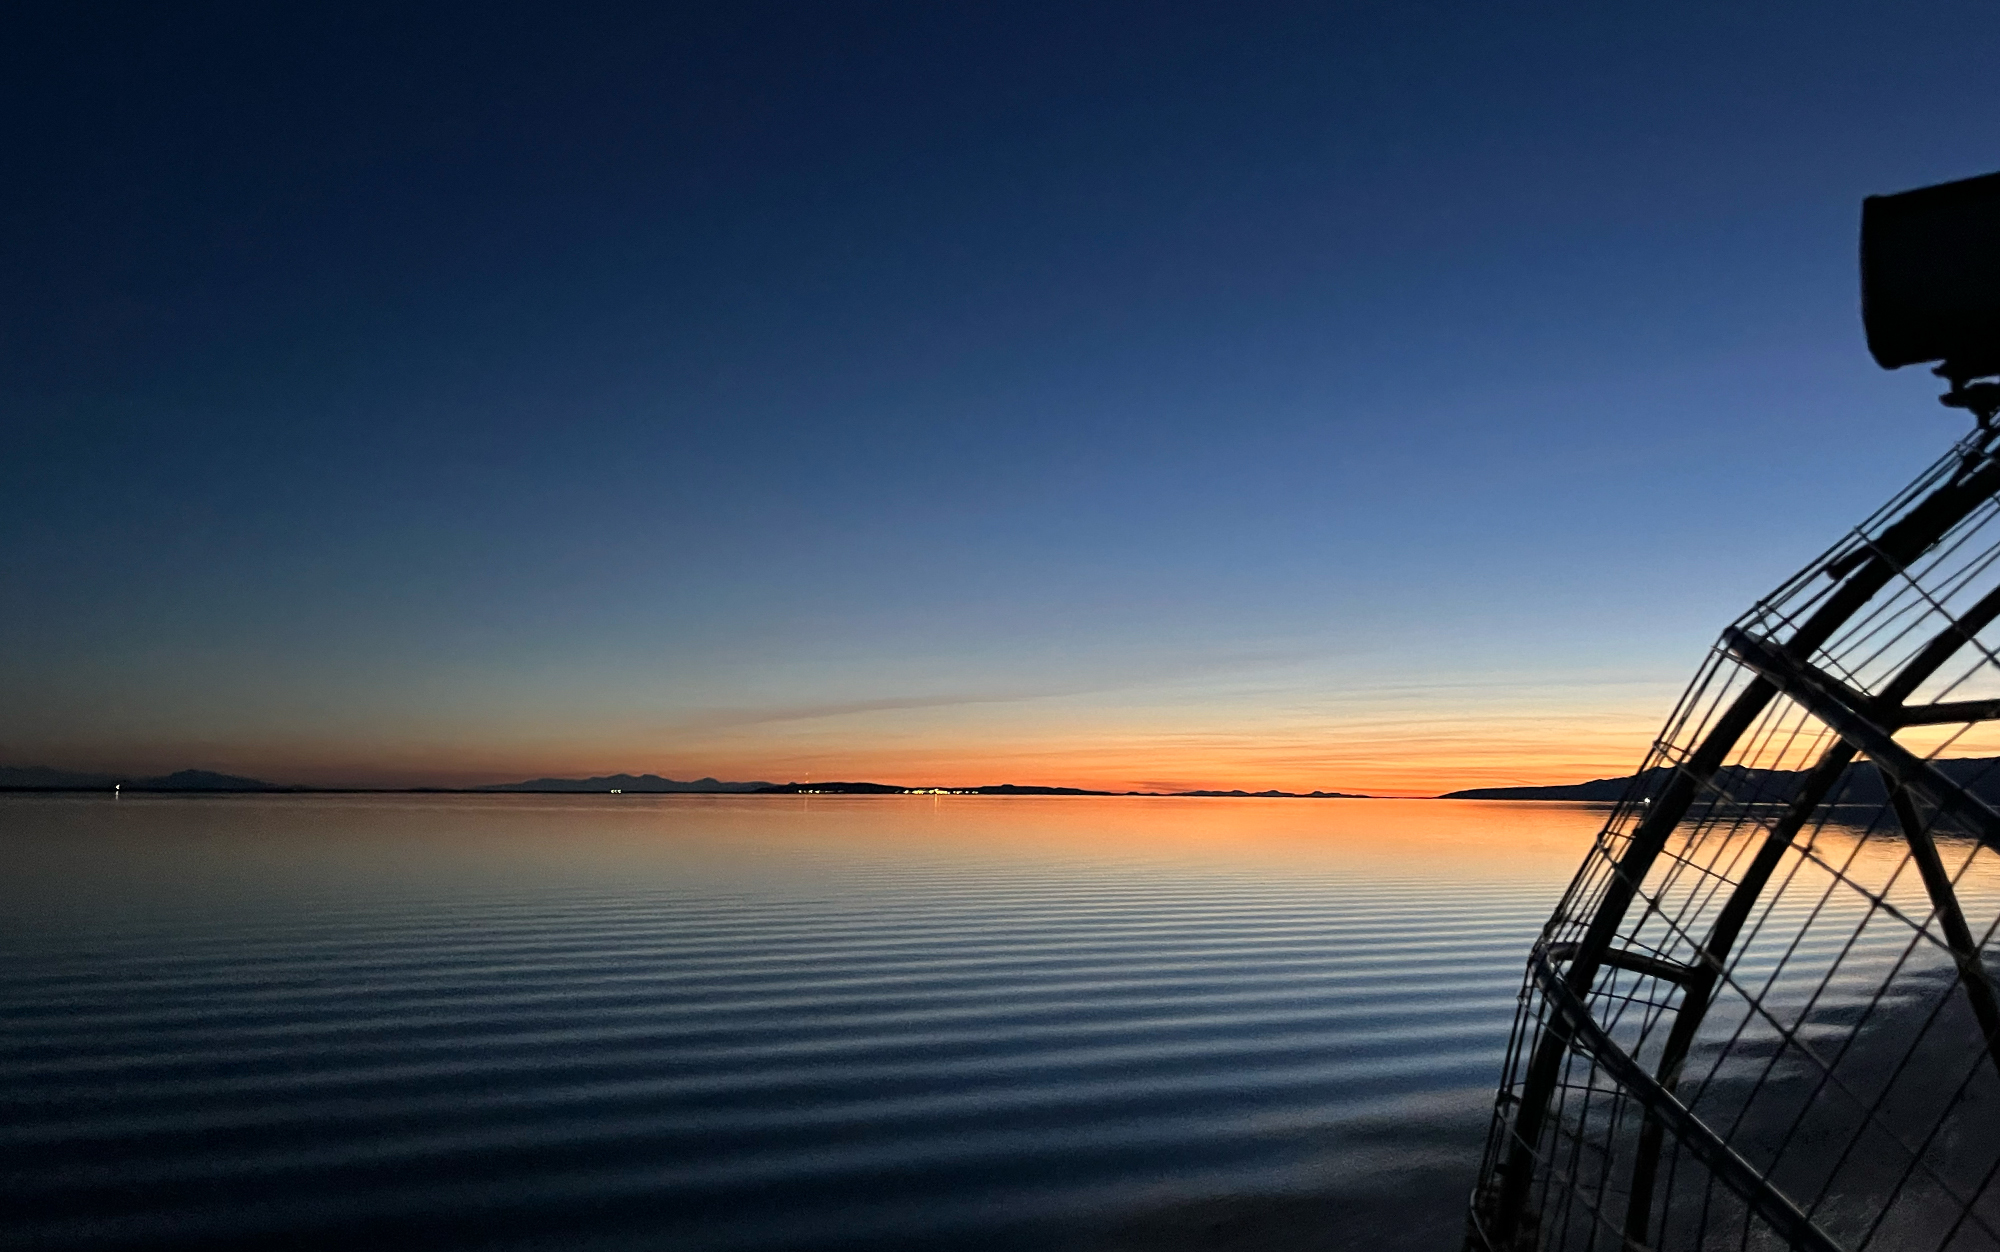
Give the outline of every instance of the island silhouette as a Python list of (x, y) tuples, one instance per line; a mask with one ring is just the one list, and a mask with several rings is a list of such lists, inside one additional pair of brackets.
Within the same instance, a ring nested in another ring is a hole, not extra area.
[[(650, 773), (625, 773), (577, 778), (543, 777), (516, 782), (463, 787), (354, 787), (293, 785), (200, 769), (188, 769), (154, 776), (0, 766), (0, 791), (99, 791), (203, 793), (244, 792), (282, 793), (337, 792), (628, 794), (841, 795), (945, 794), (1000, 796), (1126, 796), (1322, 799), (1376, 799), (1366, 794), (1319, 790), (1299, 792), (1281, 790), (1195, 789), (1176, 791), (1121, 791), (1008, 783), (967, 786), (906, 785), (854, 780), (814, 782), (725, 781), (710, 777), (681, 781)], [(1447, 792), (1433, 798), (1459, 800), (1616, 802), (1628, 794), (1645, 795), (1664, 785), (1666, 770), (1652, 769), (1642, 774), (1593, 779), (1579, 783), (1472, 788)], [(1752, 799), (1799, 785), (1804, 772), (1731, 767), (1718, 771), (1714, 783), (1726, 795)], [(1936, 760), (1938, 770), (1982, 799), (2000, 805), (2000, 756)], [(1849, 766), (1841, 782), (1841, 803), (1878, 804), (1887, 800), (1878, 771), (1864, 762)]]
[[(1616, 802), (1627, 794), (1650, 795), (1662, 787), (1673, 770), (1660, 766), (1635, 775), (1596, 779), (1576, 784), (1540, 786), (1530, 785), (1459, 790), (1440, 795), (1439, 799), (1506, 800), (1552, 800)], [(1718, 770), (1710, 784), (1724, 795), (1753, 802), (1761, 798), (1790, 793), (1800, 787), (1808, 771), (1771, 770), (1731, 765)], [(1941, 773), (1988, 803), (2000, 802), (2000, 757), (1941, 758), (1930, 763)], [(1847, 766), (1833, 794), (1838, 804), (1880, 804), (1888, 798), (1879, 770), (1865, 761)]]
[(0, 767), (0, 791), (98, 791), (115, 789), (139, 792), (294, 792), (521, 793), (571, 794), (608, 793), (648, 794), (851, 795), (932, 794), (1075, 796), (1146, 796), (1368, 799), (1372, 796), (1331, 791), (1291, 792), (1273, 789), (1260, 791), (1206, 789), (1169, 792), (1116, 791), (1040, 785), (917, 786), (861, 781), (794, 782), (779, 785), (766, 781), (722, 781), (709, 776), (684, 782), (649, 773), (636, 775), (627, 773), (579, 778), (544, 777), (517, 782), (463, 787), (348, 787), (275, 784), (263, 780), (196, 769), (156, 776), (68, 771), (44, 767)]

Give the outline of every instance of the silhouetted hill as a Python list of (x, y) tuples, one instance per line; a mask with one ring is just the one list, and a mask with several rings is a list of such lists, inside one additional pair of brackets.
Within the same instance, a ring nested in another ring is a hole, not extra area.
[(1251, 792), (1240, 790), (1197, 790), (1171, 793), (1121, 792), (1069, 787), (1003, 784), (968, 787), (915, 787), (867, 782), (830, 781), (815, 783), (793, 783), (760, 787), (759, 794), (924, 794), (936, 792), (998, 796), (1111, 796), (1166, 795), (1186, 797), (1344, 798), (1370, 798), (1365, 796), (1331, 792), (1294, 793), (1274, 790)]
[(756, 789), (758, 794), (901, 794), (911, 789), (902, 786), (865, 782), (830, 781), (818, 783), (765, 784)]
[[(628, 793), (723, 794), (845, 794), (878, 795), (942, 792), (996, 796), (1081, 796), (1156, 795), (1162, 793), (1106, 791), (1071, 787), (1004, 784), (946, 788), (909, 786), (861, 781), (795, 782), (780, 785), (762, 781), (730, 782), (707, 777), (683, 782), (650, 774), (619, 774), (586, 778), (544, 778), (464, 789), (484, 793), (606, 793), (614, 790)], [(116, 785), (129, 792), (211, 791), (216, 792), (301, 792), (316, 788), (280, 785), (252, 778), (191, 769), (154, 777), (77, 772), (38, 767), (0, 767), (0, 790), (109, 790)], [(1349, 793), (1319, 791), (1296, 793), (1274, 790), (1253, 792), (1238, 790), (1193, 790), (1169, 794), (1187, 797), (1331, 798), (1370, 798)], [(1563, 795), (1501, 795), (1484, 792), (1461, 792), (1445, 798), (1598, 798)], [(1606, 788), (1611, 799), (1622, 793), (1625, 780), (1601, 780), (1581, 786)], [(1505, 791), (1568, 792), (1566, 788), (1518, 788)], [(452, 788), (415, 788), (419, 791), (456, 791)]]
[(723, 782), (710, 777), (683, 782), (648, 773), (640, 775), (621, 774), (580, 779), (544, 778), (515, 783), (484, 786), (473, 790), (507, 792), (607, 792), (614, 789), (637, 793), (735, 793), (754, 792), (769, 788), (771, 784), (763, 781), (741, 782)]
[(201, 770), (190, 769), (159, 777), (137, 779), (124, 784), (125, 790), (158, 791), (281, 791), (289, 788), (255, 779)]
[(65, 790), (107, 790), (116, 785), (127, 791), (281, 791), (294, 789), (251, 778), (192, 769), (161, 776), (148, 777), (55, 770), (42, 767), (0, 767), (0, 789)]
[(1521, 786), (1467, 789), (1443, 794), (1437, 798), (1445, 799), (1520, 800), (1564, 800), (1614, 802), (1623, 796), (1633, 780), (1632, 775), (1614, 778), (1596, 779), (1581, 783), (1538, 786)]
[(1102, 796), (1138, 793), (1124, 793), (1063, 787), (1004, 784), (969, 787), (923, 787), (849, 781), (830, 781), (768, 785), (760, 788), (759, 794), (925, 794), (938, 793), (990, 795), (1037, 795)]
[(1317, 791), (1307, 793), (1293, 793), (1274, 789), (1256, 792), (1237, 790), (1196, 790), (1170, 793), (1175, 796), (1196, 797), (1296, 798), (1373, 798), (1360, 794)]
[[(1482, 788), (1454, 791), (1439, 799), (1618, 801), (1637, 783), (1632, 795), (1650, 798), (1662, 792), (1672, 771), (1658, 767), (1635, 776), (1600, 779), (1569, 785)], [(1718, 771), (1715, 782), (1729, 796), (1748, 803), (1787, 801), (1803, 781), (1804, 771), (1779, 771), (1730, 766)], [(1990, 804), (2000, 804), (2000, 757), (1943, 759), (1933, 763), (1941, 772)], [(1832, 800), (1837, 804), (1881, 804), (1887, 797), (1879, 773), (1864, 761), (1847, 768)]]

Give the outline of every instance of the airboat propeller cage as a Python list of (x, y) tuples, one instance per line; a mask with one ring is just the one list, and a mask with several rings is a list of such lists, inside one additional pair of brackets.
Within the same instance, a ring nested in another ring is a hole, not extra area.
[(2000, 172), (1888, 195), (1866, 197), (1863, 202), (1861, 250), (1862, 311), (1868, 346), (1875, 360), (1886, 370), (1919, 363), (1942, 362), (1937, 372), (1957, 385), (1968, 379), (2000, 374)]
[(1862, 234), (1863, 314), (1871, 353), (1886, 369), (1934, 361), (1952, 385), (1943, 402), (1973, 412), (1979, 424), (1911, 484), (1725, 629), (1630, 780), (1530, 952), (1468, 1221), (1468, 1252), (1686, 1252), (1787, 1248), (1829, 1252), (2000, 1252), (2000, 725), (2000, 383), (1968, 381), (2000, 374), (2000, 173), (1866, 200)]

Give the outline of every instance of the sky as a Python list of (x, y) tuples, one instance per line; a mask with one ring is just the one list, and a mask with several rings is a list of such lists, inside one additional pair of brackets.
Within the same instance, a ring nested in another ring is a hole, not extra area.
[(1861, 197), (2000, 169), (1990, 70), (2000, 10), (1979, 5), (1024, 4), (52, 6), (10, 20), (0, 76), (0, 764), (143, 772), (195, 767), (322, 785), (452, 785), (624, 771), (740, 779), (1432, 792), (1629, 773), (1721, 627), (1913, 477), (1965, 429), (1923, 370), (1879, 371), (1862, 346), (1855, 257)]

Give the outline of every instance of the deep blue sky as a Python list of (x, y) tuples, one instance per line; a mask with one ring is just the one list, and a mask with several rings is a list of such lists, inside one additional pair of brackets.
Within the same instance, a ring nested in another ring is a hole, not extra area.
[(1990, 71), (2000, 12), (1988, 6), (812, 5), (620, 10), (601, 6), (48, 6), (0, 40), (0, 384), (9, 453), (0, 464), (0, 763), (139, 769), (196, 765), (312, 781), (458, 781), (623, 769), (728, 776), (1408, 788), (1618, 771), (1631, 763), (1718, 626), (1892, 492), (1963, 428), (1922, 371), (1879, 372), (1861, 346), (1854, 258), (1860, 197), (2000, 168)]

